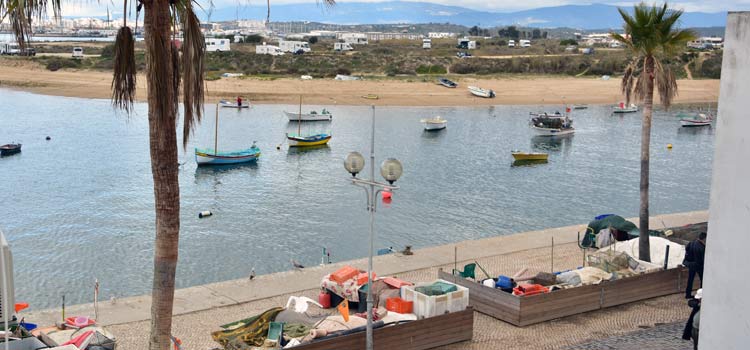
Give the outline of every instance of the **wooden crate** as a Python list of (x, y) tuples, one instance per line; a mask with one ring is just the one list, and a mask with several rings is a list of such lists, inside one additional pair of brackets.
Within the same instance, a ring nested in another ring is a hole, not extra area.
[(438, 271), (438, 278), (453, 282), (469, 289), (469, 304), (477, 311), (518, 326), (524, 326), (554, 319), (655, 297), (679, 293), (684, 293), (687, 279), (687, 270), (683, 268), (674, 268), (620, 279), (609, 282), (603, 282), (598, 285), (589, 285), (525, 297), (518, 297), (500, 290), (486, 287), (478, 283), (455, 276), (442, 270)]
[[(373, 335), (374, 348), (382, 350), (419, 350), (428, 349), (473, 339), (473, 309), (470, 307), (463, 311), (446, 314), (391, 326), (375, 329)], [(342, 350), (365, 349), (365, 331), (337, 337), (314, 342), (309, 344), (294, 347), (295, 350)]]

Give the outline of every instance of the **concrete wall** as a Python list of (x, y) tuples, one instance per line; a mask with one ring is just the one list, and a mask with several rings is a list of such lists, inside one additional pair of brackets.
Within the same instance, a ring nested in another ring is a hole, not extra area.
[(719, 103), (709, 214), (709, 228), (707, 244), (704, 291), (704, 299), (701, 314), (699, 345), (700, 350), (713, 350), (750, 349), (750, 272), (748, 265), (750, 254), (750, 176), (750, 119), (748, 115), (750, 104), (750, 12), (735, 12), (728, 15), (726, 30)]

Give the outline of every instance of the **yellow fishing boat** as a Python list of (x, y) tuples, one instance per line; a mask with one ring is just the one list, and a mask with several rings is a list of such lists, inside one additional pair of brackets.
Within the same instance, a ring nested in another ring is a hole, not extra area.
[(300, 96), (299, 118), (297, 119), (298, 123), (298, 129), (297, 134), (291, 134), (287, 133), (286, 136), (288, 143), (290, 147), (307, 147), (324, 145), (328, 143), (332, 137), (332, 135), (328, 133), (323, 133), (308, 135), (301, 135), (301, 127), (302, 115), (301, 111), (302, 101), (302, 97)]
[(517, 151), (510, 152), (515, 160), (531, 160), (540, 161), (544, 160), (544, 161), (548, 160), (548, 155), (549, 154), (545, 153), (523, 152)]

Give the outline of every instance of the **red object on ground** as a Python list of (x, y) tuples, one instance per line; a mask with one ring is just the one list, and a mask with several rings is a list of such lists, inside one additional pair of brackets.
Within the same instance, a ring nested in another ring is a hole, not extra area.
[(337, 282), (338, 284), (342, 284), (346, 281), (353, 278), (359, 274), (359, 270), (358, 270), (353, 267), (349, 266), (345, 266), (330, 275), (330, 280)]
[(386, 310), (394, 312), (404, 314), (408, 314), (413, 312), (413, 301), (407, 301), (399, 297), (394, 297), (386, 299)]
[[(95, 320), (86, 317), (74, 316), (72, 317), (67, 317), (65, 320), (66, 325), (73, 326), (73, 327), (82, 328), (93, 325), (95, 324)], [(81, 320), (76, 320), (79, 319)]]
[(383, 279), (385, 283), (394, 288), (399, 288), (399, 289), (403, 286), (408, 286), (413, 284), (393, 277), (387, 277)]
[(93, 330), (89, 330), (61, 345), (63, 346), (72, 344), (80, 348), (84, 342), (86, 340), (92, 335), (94, 331)]
[(547, 287), (537, 284), (521, 284), (514, 288), (513, 289), (513, 294), (519, 296), (529, 296), (543, 293), (547, 293), (550, 291)]
[(324, 309), (327, 309), (331, 307), (331, 295), (325, 291), (321, 291), (318, 297), (318, 301)]
[[(357, 276), (357, 283), (358, 285), (362, 285), (366, 284), (368, 279), (367, 272), (362, 272), (364, 273), (359, 273)], [(372, 278), (374, 281), (377, 277), (375, 272), (373, 270), (372, 274)]]

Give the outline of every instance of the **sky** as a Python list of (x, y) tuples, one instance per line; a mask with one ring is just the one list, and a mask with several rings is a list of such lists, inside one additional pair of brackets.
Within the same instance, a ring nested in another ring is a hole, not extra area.
[[(446, 5), (459, 6), (479, 10), (499, 12), (509, 12), (544, 7), (577, 4), (583, 5), (594, 3), (622, 6), (631, 6), (640, 1), (604, 0), (589, 1), (581, 0), (529, 0), (521, 1), (499, 0), (431, 0), (424, 1)], [(669, 0), (670, 7), (679, 8), (689, 12), (720, 12), (738, 10), (750, 10), (750, 0)], [(121, 0), (80, 1), (76, 0), (69, 1), (63, 0), (63, 16), (105, 16), (108, 3), (114, 17), (119, 17), (122, 11), (114, 8), (121, 8), (122, 4)], [(247, 4), (256, 5), (265, 5), (266, 1), (254, 0), (214, 0), (214, 4), (218, 8), (242, 6)], [(278, 4), (300, 3), (302, 0), (271, 0), (271, 5)], [(382, 2), (387, 0), (353, 0), (349, 2)], [(201, 4), (206, 4), (208, 0), (196, 0)], [(349, 0), (338, 0), (339, 3), (344, 3)], [(651, 0), (647, 0), (650, 4)]]

